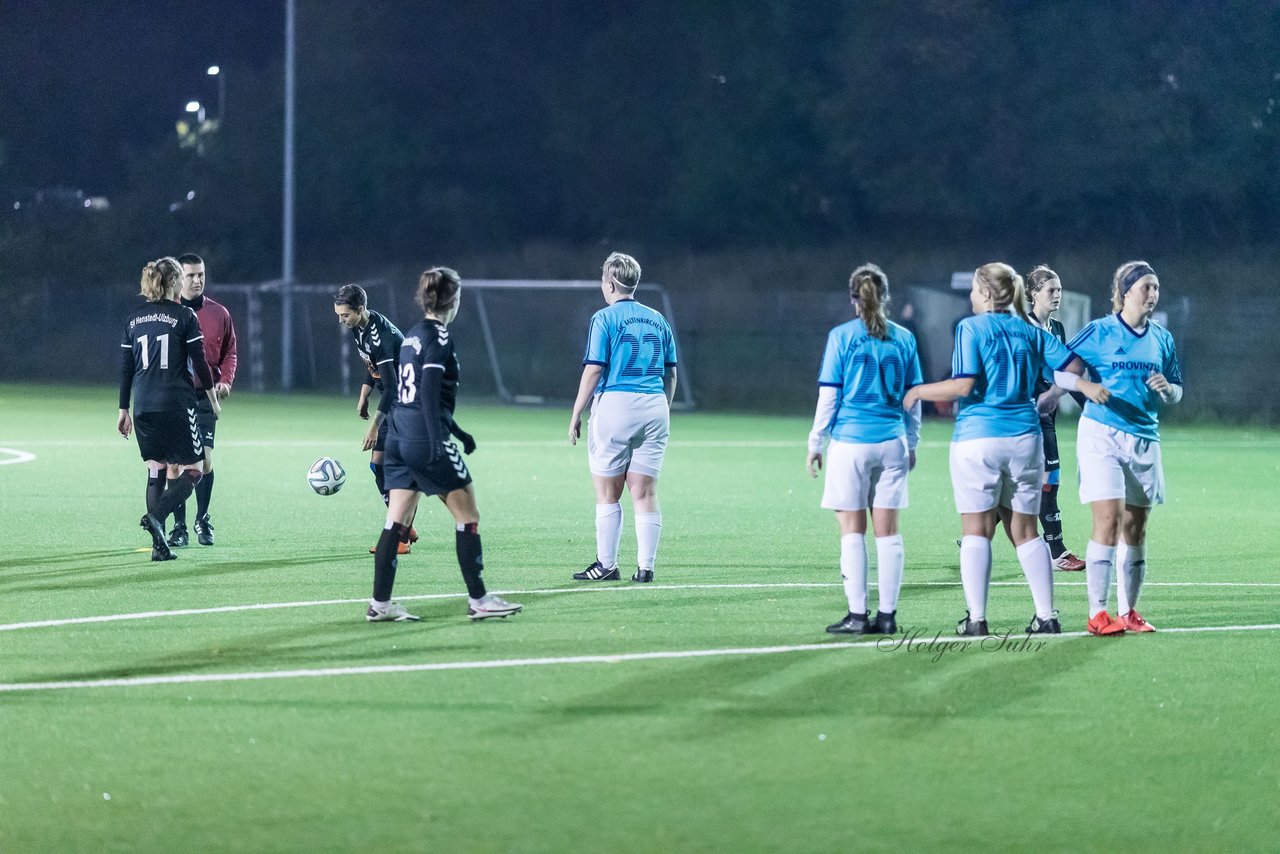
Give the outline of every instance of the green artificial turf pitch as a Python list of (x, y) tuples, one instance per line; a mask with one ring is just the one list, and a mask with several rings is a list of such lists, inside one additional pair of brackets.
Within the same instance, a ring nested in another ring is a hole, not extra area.
[[(0, 467), (0, 851), (356, 851), (1275, 850), (1280, 798), (1280, 648), (1275, 487), (1280, 471), (1280, 433), (1232, 428), (1174, 427), (1165, 430), (1169, 502), (1152, 515), (1144, 615), (1163, 630), (1153, 635), (941, 646), (963, 613), (947, 455), (948, 424), (928, 423), (902, 524), (908, 561), (898, 620), (914, 640), (891, 648), (826, 636), (822, 627), (844, 614), (835, 524), (803, 470), (808, 413), (791, 418), (677, 413), (662, 478), (663, 539), (655, 585), (572, 583), (594, 554), (593, 501), (584, 449), (566, 443), (568, 411), (461, 406), (459, 420), (480, 442), (473, 457), (489, 586), (527, 607), (511, 620), (468, 623), (448, 515), (428, 500), (416, 524), (423, 538), (400, 563), (396, 594), (423, 622), (367, 625), (363, 617), (381, 511), (351, 399), (233, 395), (219, 429), (212, 510), (218, 544), (185, 548), (175, 562), (151, 564), (139, 519), (146, 476), (134, 443), (114, 434), (114, 391), (10, 386), (0, 396), (0, 462), (24, 451), (36, 458)], [(1010, 545), (998, 539), (989, 620), (1000, 629), (1024, 628), (1033, 609)], [(335, 455), (349, 470), (346, 488), (327, 499), (310, 493), (305, 470), (318, 455)], [(1068, 633), (1084, 628), (1083, 574), (1057, 574), (1059, 607)], [(1069, 546), (1082, 552), (1089, 524), (1069, 485), (1062, 500)], [(271, 604), (288, 606), (66, 623), (77, 618)], [(1074, 482), (1073, 424), (1062, 426), (1066, 480)], [(623, 569), (635, 549), (628, 520)]]

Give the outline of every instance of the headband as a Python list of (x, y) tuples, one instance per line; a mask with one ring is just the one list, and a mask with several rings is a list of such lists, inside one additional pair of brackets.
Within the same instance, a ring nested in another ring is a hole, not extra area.
[(1137, 281), (1146, 276), (1151, 275), (1156, 275), (1154, 270), (1149, 266), (1145, 264), (1141, 264), (1132, 269), (1124, 278), (1121, 283), (1121, 290), (1122, 294), (1127, 294)]

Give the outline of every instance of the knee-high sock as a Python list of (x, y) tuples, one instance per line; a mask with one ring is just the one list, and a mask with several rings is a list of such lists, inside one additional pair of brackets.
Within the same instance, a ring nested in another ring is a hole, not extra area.
[(189, 472), (182, 472), (177, 479), (168, 479), (166, 490), (157, 503), (155, 515), (161, 522), (190, 496), (199, 477), (199, 473)]
[(390, 602), (398, 564), (397, 548), (400, 537), (406, 528), (397, 522), (387, 522), (375, 548), (374, 569), (373, 599), (378, 602)]
[(1086, 550), (1086, 578), (1089, 600), (1089, 615), (1091, 619), (1100, 612), (1107, 610), (1109, 591), (1112, 580), (1116, 550), (1116, 546), (1106, 546), (1090, 540)]
[(607, 570), (616, 567), (619, 548), (623, 527), (623, 513), (620, 503), (596, 505), (596, 537), (597, 543), (596, 558)]
[[(174, 527), (181, 525), (185, 526), (186, 522), (186, 499), (175, 506), (172, 512), (173, 522)], [(161, 518), (162, 526), (165, 520)], [(173, 481), (168, 482), (173, 484)]]
[(205, 473), (195, 488), (196, 504), (196, 512), (197, 518), (207, 515), (212, 491), (214, 483), (214, 470)]
[(964, 535), (961, 542), (960, 557), (961, 578), (970, 619), (974, 621), (984, 620), (991, 574), (992, 560), (992, 552), (991, 541), (982, 536)]
[(149, 514), (156, 515), (158, 503), (165, 490), (166, 484), (166, 477), (163, 469), (159, 470), (148, 469), (148, 477), (146, 489), (146, 509)]
[(634, 521), (637, 543), (637, 568), (642, 569), (653, 570), (662, 529), (662, 516), (660, 512), (634, 513)]
[(385, 467), (383, 464), (370, 462), (370, 469), (374, 475), (376, 487), (383, 499), (385, 504), (389, 504), (389, 494), (385, 486)]
[(457, 524), (456, 529), (456, 554), (470, 599), (480, 599), (487, 593), (482, 575), (484, 565), (481, 540), (476, 522), (469, 524)]
[(1017, 555), (1032, 594), (1036, 616), (1043, 620), (1051, 618), (1054, 612), (1053, 583), (1053, 572), (1049, 549), (1044, 540), (1037, 537), (1017, 547)]
[(902, 583), (905, 554), (902, 536), (900, 534), (887, 537), (877, 537), (875, 541), (877, 553), (878, 609), (881, 613), (890, 614), (896, 611), (900, 588)]
[(1043, 538), (1049, 548), (1052, 559), (1056, 559), (1066, 551), (1063, 541), (1063, 532), (1060, 508), (1058, 502), (1059, 484), (1045, 484), (1042, 491), (1039, 519), (1044, 533)]
[(865, 534), (849, 533), (841, 536), (840, 568), (850, 613), (864, 615), (867, 611), (868, 585), (868, 561), (865, 546)]
[(1117, 547), (1115, 558), (1117, 589), (1117, 615), (1123, 615), (1136, 607), (1146, 572), (1145, 545), (1132, 546), (1121, 541)]

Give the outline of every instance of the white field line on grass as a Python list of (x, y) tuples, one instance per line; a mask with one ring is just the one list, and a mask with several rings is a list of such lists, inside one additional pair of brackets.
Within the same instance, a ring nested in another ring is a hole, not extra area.
[[(860, 642), (836, 642), (759, 647), (664, 651), (537, 658), (484, 660), (392, 665), (379, 665), (275, 671), (255, 671), (214, 674), (175, 674), (164, 676), (26, 683), (0, 683), (0, 693), (9, 692), (130, 687), (201, 683), (214, 683), (444, 671), (499, 669), (578, 664), (615, 664), (640, 661), (771, 655), (789, 653), (860, 649), (884, 649), (885, 640), (892, 645), (907, 642), (908, 636), (902, 635)], [(1209, 627), (1178, 627), (1161, 629), (1160, 633), (1188, 633), (1280, 630), (1280, 624)], [(1088, 637), (1087, 632), (1066, 632), (1055, 636), (1034, 636), (1034, 641)], [(1011, 634), (1003, 643), (1019, 644), (1031, 636)], [(965, 638), (946, 636), (946, 642), (966, 642)], [(933, 640), (926, 637), (916, 642), (923, 646)], [(939, 634), (937, 643), (944, 642)]]
[[(63, 626), (159, 618), (336, 605), (363, 604), (369, 600), (363, 598), (244, 604), (186, 609), (136, 612), (0, 624), (0, 632)], [(725, 583), (574, 586), (570, 588), (511, 590), (495, 591), (504, 596), (522, 596), (579, 593), (622, 593), (648, 591), (698, 590), (815, 589), (841, 587), (839, 582), (778, 582), (774, 583)], [(1280, 588), (1280, 582), (1148, 582), (1143, 587), (1242, 588)], [(397, 601), (413, 601), (459, 599), (466, 597), (464, 592), (397, 596)], [(903, 582), (903, 587), (959, 587), (960, 581)], [(992, 587), (1024, 587), (1024, 581), (992, 581)], [(1084, 587), (1086, 582), (1055, 581), (1055, 587)], [(873, 590), (877, 585), (872, 581), (869, 586)]]
[(0, 465), (23, 463), (35, 460), (36, 456), (33, 454), (25, 451), (4, 447), (0, 447)]

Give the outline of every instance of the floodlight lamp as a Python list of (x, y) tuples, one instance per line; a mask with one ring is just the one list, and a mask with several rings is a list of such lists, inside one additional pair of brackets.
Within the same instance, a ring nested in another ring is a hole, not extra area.
[(185, 108), (186, 112), (193, 113), (197, 113), (201, 108), (201, 104), (197, 101), (188, 101)]
[(207, 74), (210, 76), (217, 76), (220, 72), (220, 67), (217, 65), (210, 65), (207, 70)]

